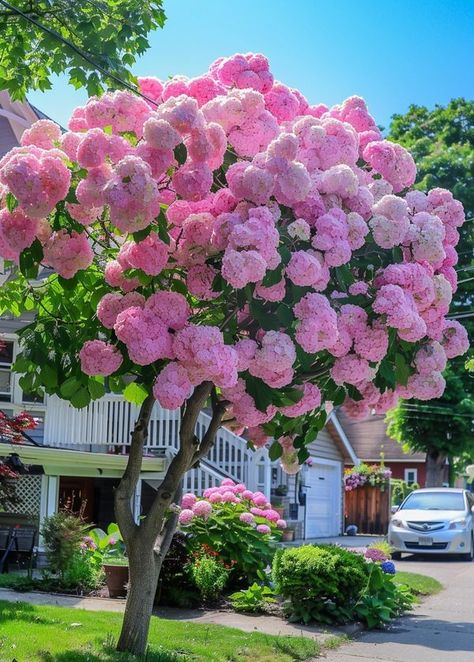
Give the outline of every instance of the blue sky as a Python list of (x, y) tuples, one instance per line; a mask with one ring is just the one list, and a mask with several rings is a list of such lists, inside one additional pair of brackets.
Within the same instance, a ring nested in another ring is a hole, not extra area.
[[(194, 76), (204, 72), (217, 57), (238, 52), (262, 52), (269, 58), (275, 78), (302, 91), (311, 103), (337, 103), (354, 94), (364, 96), (377, 123), (387, 126), (392, 113), (405, 111), (411, 102), (431, 106), (457, 96), (474, 99), (474, 0), (233, 0), (164, 0), (168, 19), (164, 28), (151, 35), (151, 48), (134, 67), (134, 73), (162, 78), (178, 73)], [(65, 125), (73, 107), (85, 103), (86, 93), (76, 91), (61, 78), (54, 85), (53, 90), (46, 93), (30, 93), (29, 99), (48, 115)]]

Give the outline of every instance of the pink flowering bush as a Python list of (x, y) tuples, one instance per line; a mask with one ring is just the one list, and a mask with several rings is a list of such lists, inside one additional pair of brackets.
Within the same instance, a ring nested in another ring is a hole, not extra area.
[(274, 551), (274, 542), (280, 539), (280, 531), (286, 527), (286, 523), (273, 508), (262, 493), (248, 491), (245, 485), (235, 483), (229, 479), (224, 479), (220, 486), (206, 489), (202, 497), (197, 497), (193, 493), (184, 494), (181, 500), (181, 510), (179, 516), (180, 529), (188, 535), (187, 542), (190, 552), (196, 552), (203, 548), (213, 550), (220, 560), (232, 568), (232, 581), (237, 584), (241, 579), (246, 583), (257, 580), (259, 576), (271, 562)]

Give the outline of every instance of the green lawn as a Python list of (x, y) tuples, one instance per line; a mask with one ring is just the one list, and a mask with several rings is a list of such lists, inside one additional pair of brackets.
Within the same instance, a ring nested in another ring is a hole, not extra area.
[(395, 582), (398, 584), (403, 584), (408, 586), (417, 596), (425, 596), (437, 593), (444, 587), (439, 581), (431, 577), (420, 574), (402, 571), (397, 571), (395, 578)]
[[(122, 615), (117, 613), (95, 612), (60, 607), (38, 606), (28, 604), (0, 601), (0, 662), (124, 662), (131, 659), (127, 656), (117, 654), (112, 648), (119, 631)], [(319, 654), (319, 645), (313, 640), (301, 637), (271, 636), (256, 632), (246, 633), (240, 630), (214, 625), (203, 625), (165, 620), (153, 617), (150, 634), (150, 650), (146, 658), (147, 662), (285, 662), (307, 660)]]

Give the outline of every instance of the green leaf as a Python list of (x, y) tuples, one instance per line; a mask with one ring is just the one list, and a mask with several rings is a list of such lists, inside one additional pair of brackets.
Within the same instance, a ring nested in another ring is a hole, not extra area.
[(270, 404), (273, 402), (274, 394), (272, 389), (262, 381), (249, 375), (250, 376), (245, 377), (247, 393), (254, 398), (256, 407), (261, 411), (265, 412)]
[(32, 279), (36, 278), (38, 274), (39, 264), (43, 258), (43, 249), (41, 244), (38, 239), (35, 239), (31, 246), (22, 251), (19, 262), (21, 273), (27, 278)]
[(131, 382), (133, 383), (128, 384), (124, 390), (123, 393), (124, 398), (129, 402), (138, 406), (142, 404), (148, 395), (148, 392), (145, 387), (135, 382)]
[(18, 205), (18, 201), (15, 197), (11, 192), (8, 192), (6, 196), (6, 203), (8, 211), (11, 213), (16, 209)]
[(70, 399), (76, 391), (83, 387), (81, 383), (74, 375), (65, 380), (61, 385), (59, 390), (61, 395), (66, 399)]
[(397, 383), (406, 386), (408, 379), (410, 375), (410, 369), (404, 357), (400, 352), (395, 355), (395, 378)]
[(85, 387), (81, 386), (72, 396), (70, 399), (71, 404), (76, 408), (83, 408), (87, 406), (90, 402), (91, 398), (89, 392)]
[(265, 287), (270, 287), (280, 282), (282, 277), (282, 271), (283, 265), (278, 266), (275, 270), (267, 271), (262, 281), (262, 285)]
[(53, 366), (49, 364), (42, 365), (40, 376), (42, 381), (45, 386), (49, 388), (53, 388), (57, 386), (58, 382), (58, 376), (56, 370)]
[(187, 158), (187, 149), (184, 143), (180, 143), (174, 150), (174, 155), (179, 165), (183, 165), (186, 162)]
[(281, 457), (282, 455), (283, 449), (281, 445), (278, 441), (274, 441), (270, 447), (269, 452), (268, 450), (269, 457), (271, 461), (275, 461)]
[(89, 378), (87, 387), (90, 395), (93, 400), (99, 399), (104, 396), (106, 392), (104, 384), (101, 382), (91, 378)]

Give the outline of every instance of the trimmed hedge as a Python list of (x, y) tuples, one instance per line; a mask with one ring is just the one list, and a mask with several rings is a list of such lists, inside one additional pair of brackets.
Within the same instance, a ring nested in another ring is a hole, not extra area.
[(276, 591), (286, 599), (285, 610), (291, 621), (302, 620), (306, 622), (313, 620), (324, 622), (343, 622), (351, 618), (352, 609), (368, 581), (368, 565), (362, 556), (334, 545), (305, 545), (300, 547), (279, 550), (274, 559), (272, 572)]

